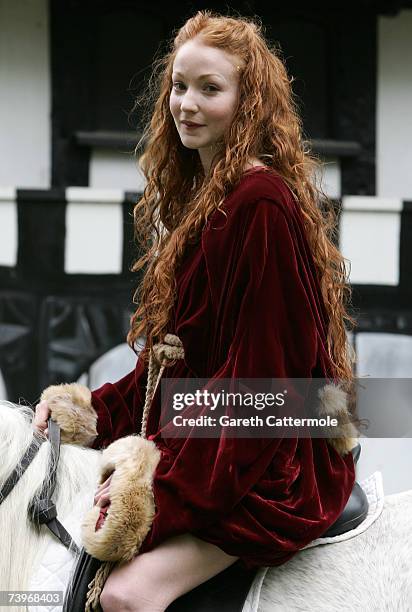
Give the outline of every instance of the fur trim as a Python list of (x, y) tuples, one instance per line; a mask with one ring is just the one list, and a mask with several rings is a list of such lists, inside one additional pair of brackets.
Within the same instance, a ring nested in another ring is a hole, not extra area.
[(318, 391), (318, 395), (320, 402), (318, 409), (319, 416), (329, 416), (337, 419), (339, 423), (337, 427), (325, 427), (325, 431), (331, 435), (327, 437), (328, 443), (336, 449), (342, 456), (348, 453), (356, 445), (358, 437), (358, 432), (352, 421), (353, 419), (349, 411), (348, 404), (347, 393), (340, 387), (334, 384), (328, 384)]
[(85, 516), (82, 526), (82, 542), (87, 552), (94, 557), (103, 561), (126, 562), (132, 559), (138, 552), (141, 545), (152, 525), (155, 509), (152, 487), (153, 475), (161, 456), (154, 442), (134, 435), (118, 439), (102, 452), (100, 485), (113, 473), (110, 485), (110, 504), (104, 524), (96, 531), (96, 526), (100, 512), (100, 507), (96, 505)]
[(76, 383), (49, 386), (44, 390), (41, 396), (41, 400), (47, 401), (50, 411), (51, 418), (57, 422), (61, 429), (61, 441), (65, 443), (89, 446), (97, 435), (97, 415), (92, 406), (91, 401), (91, 391), (83, 385)]

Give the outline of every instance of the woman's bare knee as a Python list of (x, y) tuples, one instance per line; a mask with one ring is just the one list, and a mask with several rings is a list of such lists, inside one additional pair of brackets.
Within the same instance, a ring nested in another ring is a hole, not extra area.
[(117, 610), (125, 610), (126, 602), (122, 601), (122, 594), (112, 589), (110, 585), (106, 583), (101, 593), (100, 598), (100, 604), (104, 612), (114, 612)]
[(107, 579), (100, 597), (100, 602), (104, 612), (164, 612), (171, 601), (167, 597), (155, 570), (154, 575), (150, 572), (154, 568), (145, 554), (136, 557), (128, 563), (116, 566)]
[(127, 586), (115, 579), (110, 580), (110, 575), (103, 589), (100, 598), (100, 604), (104, 612), (164, 612), (166, 607), (153, 601), (151, 597), (147, 598), (137, 589), (128, 591)]
[(239, 558), (228, 555), (218, 547), (203, 541), (190, 534), (184, 534), (167, 540), (151, 551), (141, 556), (139, 571), (148, 578), (146, 584), (150, 592), (157, 592), (156, 603), (165, 605), (165, 609), (176, 599), (222, 571), (235, 562)]
[(128, 563), (114, 568), (107, 581), (101, 596), (101, 602), (104, 612), (163, 612), (176, 599), (223, 570), (236, 561), (237, 557), (229, 556), (216, 546), (207, 543), (189, 534), (186, 534), (169, 539), (151, 551), (138, 556)]

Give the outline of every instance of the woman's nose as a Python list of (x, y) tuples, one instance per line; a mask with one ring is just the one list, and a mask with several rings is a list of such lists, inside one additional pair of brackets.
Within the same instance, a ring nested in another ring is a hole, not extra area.
[(198, 104), (193, 95), (186, 93), (183, 97), (181, 101), (181, 109), (182, 113), (186, 112), (187, 111), (194, 111), (198, 110)]

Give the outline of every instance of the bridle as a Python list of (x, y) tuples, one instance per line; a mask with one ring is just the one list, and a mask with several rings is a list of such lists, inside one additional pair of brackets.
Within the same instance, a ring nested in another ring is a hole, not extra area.
[[(39, 493), (32, 501), (28, 509), (30, 519), (38, 526), (45, 524), (48, 528), (60, 541), (65, 547), (79, 554), (80, 549), (67, 531), (57, 518), (57, 513), (56, 506), (52, 498), (56, 484), (56, 475), (58, 463), (60, 455), (60, 427), (49, 417), (48, 424), (48, 437), (50, 444), (50, 472), (48, 480), (44, 482)], [(35, 431), (33, 433), (33, 439), (18, 464), (3, 485), (0, 491), (0, 504), (3, 502), (13, 489), (27, 469), (37, 454), (41, 445), (46, 440)]]

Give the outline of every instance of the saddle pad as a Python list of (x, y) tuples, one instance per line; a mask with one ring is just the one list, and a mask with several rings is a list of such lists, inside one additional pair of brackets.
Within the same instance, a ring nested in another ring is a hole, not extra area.
[(308, 544), (304, 549), (324, 544), (339, 542), (353, 538), (367, 530), (379, 517), (382, 512), (384, 504), (384, 496), (382, 476), (381, 472), (375, 472), (360, 483), (361, 488), (363, 489), (368, 499), (369, 505), (368, 513), (366, 517), (358, 527), (342, 534), (332, 537), (319, 538)]
[[(358, 527), (343, 534), (327, 538), (319, 538), (305, 546), (302, 550), (320, 545), (327, 544), (336, 543), (356, 537), (365, 531), (378, 519), (382, 512), (384, 504), (384, 496), (382, 476), (381, 472), (377, 471), (363, 481), (359, 483), (368, 498), (369, 506), (368, 514), (362, 523)], [(255, 577), (243, 607), (242, 612), (257, 612), (260, 598), (260, 595), (264, 579), (269, 568), (265, 567), (259, 570)]]
[[(74, 553), (66, 549), (59, 540), (51, 535), (47, 545), (32, 577), (28, 589), (31, 591), (60, 591), (62, 594), (62, 601), (67, 584), (73, 571), (75, 562), (77, 557)], [(80, 543), (80, 535), (79, 508), (89, 507), (91, 502), (90, 493), (84, 496), (76, 498), (75, 502), (72, 506), (77, 509), (62, 519), (63, 524), (76, 542)], [(27, 607), (27, 612), (61, 612), (62, 608), (62, 604), (54, 606), (53, 605), (43, 606), (40, 605)], [(47, 530), (46, 525), (41, 528)]]

